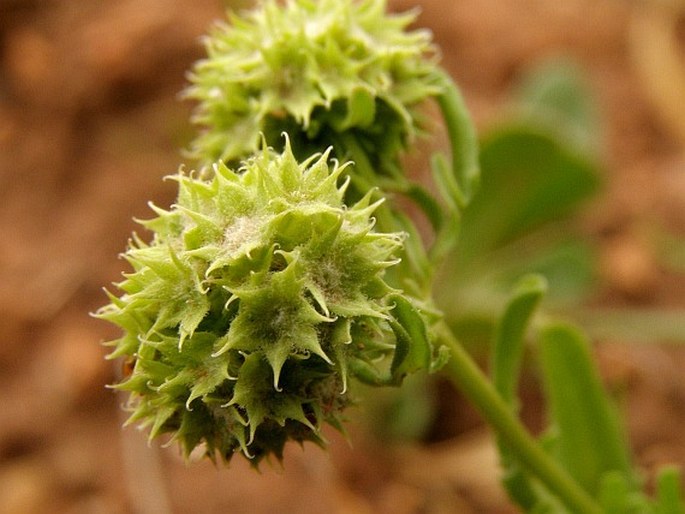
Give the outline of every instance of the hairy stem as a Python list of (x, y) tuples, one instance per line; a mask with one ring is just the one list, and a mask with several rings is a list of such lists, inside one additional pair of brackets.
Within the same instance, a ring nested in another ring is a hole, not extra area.
[(450, 349), (451, 357), (445, 367), (448, 376), (478, 410), (497, 434), (508, 446), (524, 466), (532, 473), (573, 512), (579, 514), (602, 514), (602, 510), (590, 495), (583, 489), (544, 451), (514, 415), (483, 373), (473, 361), (446, 324), (442, 323), (438, 326), (440, 341)]

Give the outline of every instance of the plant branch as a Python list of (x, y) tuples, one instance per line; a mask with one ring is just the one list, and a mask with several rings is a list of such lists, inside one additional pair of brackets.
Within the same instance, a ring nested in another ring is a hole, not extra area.
[(445, 367), (449, 378), (468, 398), (526, 468), (532, 473), (573, 512), (579, 514), (602, 514), (602, 510), (590, 495), (584, 490), (544, 451), (513, 414), (507, 405), (455, 337), (447, 325), (443, 322), (438, 327), (440, 340), (450, 351), (451, 357)]

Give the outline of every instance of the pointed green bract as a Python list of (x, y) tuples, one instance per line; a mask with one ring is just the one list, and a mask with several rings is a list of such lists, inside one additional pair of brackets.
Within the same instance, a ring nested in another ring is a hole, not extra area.
[(324, 442), (319, 432), (324, 422), (340, 426), (342, 409), (348, 405), (347, 385), (354, 372), (348, 361), (362, 362), (372, 369), (381, 357), (392, 356), (397, 342), (390, 321), (393, 305), (389, 296), (398, 292), (384, 281), (384, 270), (397, 262), (404, 235), (375, 232), (372, 215), (378, 204), (364, 198), (351, 207), (342, 203), (346, 183), (340, 176), (346, 166), (328, 160), (328, 153), (316, 155), (301, 163), (295, 159), (287, 140), (282, 154), (266, 148), (242, 163), (238, 172), (219, 163), (211, 180), (180, 174), (174, 177), (179, 187), (178, 201), (168, 210), (152, 207), (157, 217), (141, 223), (154, 232), (150, 244), (135, 239), (125, 256), (133, 269), (118, 286), (121, 296), (110, 294), (111, 304), (98, 311), (100, 316), (122, 327), (124, 335), (111, 343), (113, 356), (135, 360), (132, 373), (116, 387), (131, 393), (131, 420), (150, 427), (150, 437), (171, 432), (187, 454), (203, 443), (208, 454), (228, 460), (236, 450), (257, 461), (272, 454), (280, 458), (286, 440)]

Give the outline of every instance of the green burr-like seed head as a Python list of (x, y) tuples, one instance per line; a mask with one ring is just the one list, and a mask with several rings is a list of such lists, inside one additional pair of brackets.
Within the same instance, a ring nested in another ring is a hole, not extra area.
[(141, 223), (155, 234), (149, 244), (135, 237), (124, 256), (134, 269), (117, 285), (121, 295), (110, 294), (111, 302), (97, 314), (123, 328), (123, 337), (109, 343), (114, 348), (111, 357), (125, 357), (132, 365), (130, 372), (116, 388), (130, 392), (131, 420), (149, 427), (151, 437), (170, 432), (187, 454), (203, 443), (209, 456), (229, 460), (237, 450), (257, 462), (271, 454), (280, 459), (286, 440), (323, 442), (320, 431), (325, 422), (339, 427), (342, 410), (349, 404), (347, 386), (354, 369), (375, 366), (381, 357), (392, 355), (396, 342), (390, 326), (393, 305), (388, 296), (397, 292), (384, 282), (384, 270), (397, 262), (395, 255), (402, 247), (403, 234), (374, 232), (372, 214), (379, 202), (371, 203), (369, 194), (350, 208), (342, 202), (346, 182), (340, 178), (346, 167), (328, 159), (328, 152), (298, 163), (287, 141), (282, 154), (266, 148), (244, 162), (238, 172), (218, 163), (211, 181), (182, 174), (172, 177), (179, 183), (178, 201), (167, 210), (152, 206), (157, 216)]
[(365, 151), (375, 172), (385, 175), (399, 174), (398, 157), (421, 125), (416, 107), (424, 99), (439, 94), (440, 89), (435, 80), (436, 59), (429, 32), (420, 30), (408, 31), (407, 27), (416, 18), (413, 13), (387, 14), (385, 0), (289, 0), (284, 3), (265, 0), (256, 9), (241, 16), (231, 15), (230, 24), (219, 24), (205, 40), (208, 56), (196, 65), (190, 77), (192, 84), (186, 95), (199, 102), (193, 120), (203, 131), (192, 145), (191, 153), (203, 163), (221, 161), (231, 164), (258, 150), (262, 132), (268, 143), (277, 148), (282, 144), (280, 133), (289, 132), (296, 157), (301, 158), (332, 145), (338, 159), (354, 158), (355, 148)]

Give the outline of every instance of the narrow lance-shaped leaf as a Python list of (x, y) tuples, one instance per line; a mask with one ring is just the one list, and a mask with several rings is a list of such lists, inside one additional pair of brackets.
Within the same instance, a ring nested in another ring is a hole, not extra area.
[(493, 381), (496, 388), (502, 397), (513, 406), (524, 347), (524, 336), (534, 312), (547, 289), (547, 284), (545, 278), (539, 275), (529, 275), (521, 280), (515, 290), (498, 325), (493, 350), (492, 367)]
[(582, 334), (571, 326), (561, 323), (548, 325), (542, 332), (540, 344), (541, 367), (553, 422), (558, 431), (557, 446), (560, 460), (574, 478), (591, 494), (596, 494), (601, 476), (610, 471), (622, 472), (631, 483), (632, 475), (627, 447), (613, 407), (601, 381), (593, 362), (588, 343)]
[[(529, 275), (520, 281), (500, 320), (495, 337), (492, 360), (492, 376), (495, 387), (504, 400), (511, 406), (512, 410), (517, 408), (515, 396), (524, 348), (524, 336), (534, 312), (547, 288), (546, 280), (540, 275)], [(503, 484), (512, 499), (518, 503), (524, 510), (528, 511), (541, 502), (529, 478), (515, 460), (509, 448), (500, 440), (498, 444), (502, 466), (504, 470)]]

